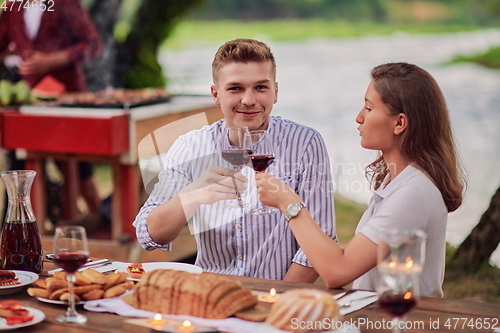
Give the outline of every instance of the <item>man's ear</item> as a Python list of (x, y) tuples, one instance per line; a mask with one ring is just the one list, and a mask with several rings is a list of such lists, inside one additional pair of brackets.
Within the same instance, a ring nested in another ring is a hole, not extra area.
[(399, 113), (396, 117), (396, 124), (394, 128), (394, 133), (395, 135), (399, 135), (405, 131), (408, 125), (408, 119), (405, 113)]
[(211, 94), (213, 98), (214, 102), (216, 105), (220, 105), (220, 101), (219, 101), (217, 89), (215, 85), (211, 85)]

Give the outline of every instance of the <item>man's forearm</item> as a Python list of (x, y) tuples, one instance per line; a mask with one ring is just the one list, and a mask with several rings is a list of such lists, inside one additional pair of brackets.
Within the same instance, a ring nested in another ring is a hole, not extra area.
[(313, 267), (308, 267), (300, 265), (296, 263), (292, 263), (283, 280), (293, 282), (310, 283), (314, 283), (317, 279), (319, 275), (318, 274)]
[(189, 192), (184, 194), (179, 194), (163, 204), (153, 209), (149, 214), (147, 219), (148, 231), (153, 241), (159, 244), (167, 244), (173, 241), (179, 234), (188, 221), (193, 215), (199, 206), (199, 204)]

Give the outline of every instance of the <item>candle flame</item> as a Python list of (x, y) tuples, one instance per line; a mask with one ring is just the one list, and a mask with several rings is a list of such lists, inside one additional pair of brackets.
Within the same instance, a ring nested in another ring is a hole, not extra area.
[(156, 313), (154, 317), (154, 320), (158, 320), (156, 321), (162, 320), (162, 315), (160, 313)]
[(396, 266), (396, 262), (390, 262), (389, 264), (389, 268), (390, 267), (392, 268)]
[(404, 299), (409, 300), (407, 299), (411, 299), (412, 295), (412, 293), (410, 292), (406, 292), (404, 296)]
[(270, 289), (270, 294), (271, 296), (275, 296), (276, 294), (276, 290), (277, 289), (274, 288)]
[(411, 258), (407, 258), (407, 260), (406, 267), (409, 268), (413, 267), (414, 263), (414, 262)]
[(190, 321), (189, 320), (185, 320), (182, 325), (184, 327), (191, 327), (192, 325)]

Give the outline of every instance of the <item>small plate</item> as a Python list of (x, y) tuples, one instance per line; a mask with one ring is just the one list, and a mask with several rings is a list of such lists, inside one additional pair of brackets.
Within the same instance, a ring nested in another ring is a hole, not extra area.
[[(200, 274), (203, 272), (202, 268), (191, 264), (175, 262), (149, 262), (147, 263), (142, 263), (143, 269), (147, 272), (159, 269), (167, 269), (183, 271), (196, 274)], [(117, 272), (127, 272), (127, 268), (131, 263), (124, 265), (120, 268), (115, 271)], [(141, 279), (135, 279), (128, 276), (128, 280), (138, 281)]]
[(20, 284), (5, 286), (0, 286), (0, 295), (7, 295), (15, 293), (21, 290), (21, 286), (22, 287), (31, 283), (35, 281), (39, 278), (38, 274), (28, 271), (12, 270), (10, 270), (16, 274), (16, 277), (20, 283)]
[(34, 318), (30, 321), (25, 323), (13, 325), (7, 325), (6, 323), (6, 319), (0, 317), (0, 331), (17, 329), (18, 328), (34, 325), (44, 320), (45, 318), (45, 314), (41, 311), (37, 309), (29, 307), (23, 307), (28, 310), (30, 315), (34, 316)]
[[(68, 305), (68, 303), (67, 301), (55, 300), (39, 297), (34, 297), (37, 299), (42, 302), (53, 304), (62, 305)], [(86, 303), (86, 301), (75, 301), (75, 305), (82, 305)]]

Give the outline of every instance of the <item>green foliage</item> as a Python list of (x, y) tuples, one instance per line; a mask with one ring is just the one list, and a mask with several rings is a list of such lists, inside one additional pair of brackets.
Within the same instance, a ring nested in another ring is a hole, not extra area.
[(356, 21), (370, 19), (378, 21), (384, 19), (385, 11), (383, 7), (384, 0), (315, 0), (242, 0), (238, 1), (230, 0), (207, 0), (205, 6), (195, 14), (195, 18), (210, 19), (226, 19), (249, 20), (265, 20), (281, 18), (295, 18), (299, 19), (316, 18), (331, 19), (335, 18), (352, 20)]
[(361, 204), (352, 200), (346, 198), (336, 193), (334, 200), (335, 208), (335, 214), (337, 223), (336, 226), (337, 236), (341, 245), (344, 246), (354, 237), (354, 232), (358, 223), (367, 207), (367, 205)]
[(479, 54), (467, 55), (459, 55), (453, 58), (449, 63), (471, 62), (490, 68), (500, 69), (500, 46), (497, 46), (490, 49), (484, 53)]
[(362, 36), (370, 34), (375, 35), (388, 35), (398, 31), (410, 33), (441, 33), (474, 30), (478, 27), (473, 25), (416, 24), (391, 24), (385, 23), (337, 21), (332, 22), (318, 19), (310, 20), (282, 19), (284, 20), (256, 21), (243, 22), (234, 20), (201, 21), (191, 20), (181, 22), (174, 30), (171, 36), (165, 41), (164, 45), (173, 49), (185, 46), (185, 42), (201, 41), (206, 43), (215, 42), (219, 43), (236, 38), (246, 38), (269, 39), (277, 41), (300, 40), (311, 38), (341, 38)]
[(119, 74), (123, 81), (121, 85), (132, 88), (157, 87), (165, 87), (165, 80), (160, 66), (157, 60), (158, 49), (163, 41), (169, 36), (173, 28), (189, 10), (204, 0), (163, 1), (153, 0), (142, 0), (132, 21), (130, 27), (130, 31), (124, 42), (119, 45), (118, 50), (118, 62), (122, 67), (118, 68)]

